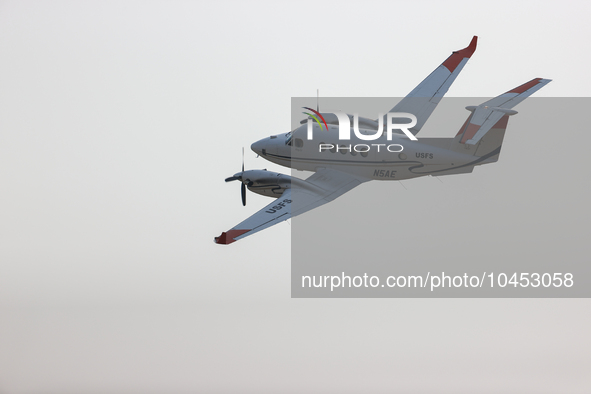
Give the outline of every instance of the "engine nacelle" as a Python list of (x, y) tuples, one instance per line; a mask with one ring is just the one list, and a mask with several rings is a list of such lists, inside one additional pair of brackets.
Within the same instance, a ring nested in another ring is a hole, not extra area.
[(291, 176), (265, 170), (249, 170), (243, 172), (242, 181), (250, 191), (260, 195), (276, 198), (282, 195), (285, 190), (291, 186)]

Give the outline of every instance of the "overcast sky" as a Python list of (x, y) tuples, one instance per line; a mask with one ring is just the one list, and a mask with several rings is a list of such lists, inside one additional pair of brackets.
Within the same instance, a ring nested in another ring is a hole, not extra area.
[[(590, 300), (290, 299), (290, 226), (286, 222), (229, 246), (215, 245), (212, 239), (267, 204), (269, 199), (250, 193), (246, 209), (240, 203), (239, 184), (222, 182), (241, 168), (241, 148), (246, 146), (246, 167), (290, 172), (258, 158), (248, 148), (256, 139), (290, 130), (290, 97), (314, 96), (318, 87), (322, 96), (400, 97), (405, 95), (452, 52), (466, 46), (474, 34), (479, 36), (478, 49), (448, 93), (454, 97), (492, 97), (535, 77), (554, 79), (536, 97), (587, 97), (591, 91), (588, 75), (591, 6), (586, 2), (365, 1), (361, 2), (87, 2), (0, 1), (0, 393), (277, 392), (484, 392), (588, 393), (591, 386)], [(502, 164), (505, 155), (523, 153), (507, 147), (498, 163), (455, 181), (417, 180), (417, 190), (437, 194), (436, 187), (487, 188), (487, 179), (512, 172)], [(563, 184), (563, 196), (583, 218), (589, 218), (586, 163), (582, 158)], [(540, 184), (546, 157), (538, 154), (534, 167)], [(583, 158), (585, 137), (572, 143)], [(556, 251), (569, 243), (556, 236)], [(406, 190), (392, 183), (393, 196)], [(519, 187), (521, 178), (511, 178), (509, 184)], [(562, 178), (547, 179), (549, 189)]]

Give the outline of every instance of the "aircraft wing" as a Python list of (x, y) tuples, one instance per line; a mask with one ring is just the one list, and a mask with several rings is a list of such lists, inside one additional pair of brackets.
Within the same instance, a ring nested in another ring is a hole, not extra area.
[[(438, 104), (450, 87), (476, 49), (477, 43), (477, 36), (474, 36), (468, 47), (454, 52), (440, 65), (391, 110), (388, 112), (403, 112), (410, 113), (416, 116), (417, 120), (417, 124), (409, 130), (415, 135), (419, 132)], [(384, 116), (384, 124), (386, 124), (386, 119)]]
[(272, 226), (288, 219), (304, 213), (332, 201), (362, 183), (369, 180), (331, 169), (321, 169), (305, 180), (292, 178), (291, 188), (285, 190), (281, 196), (239, 224), (214, 239), (217, 244), (229, 244)]

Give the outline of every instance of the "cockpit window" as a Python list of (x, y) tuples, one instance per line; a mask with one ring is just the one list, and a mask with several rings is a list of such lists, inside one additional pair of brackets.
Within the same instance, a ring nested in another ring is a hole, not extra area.
[(293, 145), (292, 144), (292, 132), (290, 132), (286, 134), (286, 140), (285, 144), (289, 146)]

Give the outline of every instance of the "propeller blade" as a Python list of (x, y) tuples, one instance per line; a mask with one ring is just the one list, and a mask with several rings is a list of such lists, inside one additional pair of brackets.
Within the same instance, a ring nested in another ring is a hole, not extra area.
[[(241, 183), (241, 192), (242, 202), (243, 206), (246, 206), (246, 185), (243, 183)], [(242, 168), (241, 181), (243, 180), (244, 170), (244, 147), (242, 147)]]
[(241, 177), (233, 176), (231, 177), (229, 177), (225, 179), (225, 182), (229, 182), (237, 180), (241, 180)]

